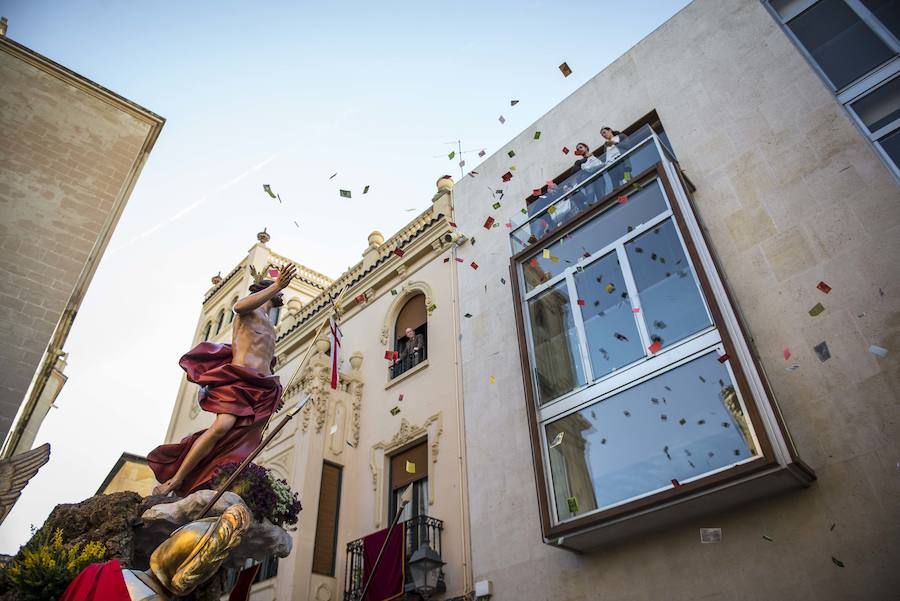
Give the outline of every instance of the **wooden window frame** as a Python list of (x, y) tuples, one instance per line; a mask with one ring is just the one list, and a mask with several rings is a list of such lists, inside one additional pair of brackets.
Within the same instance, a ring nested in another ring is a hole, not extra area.
[[(663, 504), (673, 499), (686, 497), (779, 465), (759, 409), (760, 403), (768, 403), (792, 463), (811, 481), (816, 475), (798, 457), (761, 367), (751, 345), (746, 329), (734, 307), (733, 297), (719, 274), (723, 272), (701, 228), (698, 241), (691, 233), (663, 163), (662, 159), (624, 185), (618, 187), (593, 207), (560, 228), (541, 242), (544, 247), (549, 246), (613, 205), (618, 197), (636, 183), (658, 178), (671, 206), (673, 220), (685, 243), (684, 247), (694, 267), (703, 297), (708, 306), (726, 353), (733, 358), (730, 362), (734, 375), (734, 383), (746, 405), (748, 417), (760, 444), (761, 456), (742, 464), (651, 495), (559, 523), (554, 523), (550, 498), (549, 465), (544, 461), (543, 444), (538, 416), (540, 408), (534, 387), (533, 368), (530, 357), (523, 311), (524, 297), (520, 285), (520, 264), (535, 252), (533, 245), (515, 253), (510, 260), (510, 276), (522, 371), (525, 382), (525, 400), (537, 486), (542, 532), (545, 539), (559, 539)], [(751, 368), (755, 371), (764, 393), (764, 399), (753, 394), (733, 338), (697, 247), (698, 242), (703, 245), (712, 261), (719, 290), (723, 291), (744, 343), (751, 351)], [(684, 178), (675, 162), (672, 169), (677, 176), (693, 219), (698, 219), (691, 193), (693, 187)]]
[(331, 563), (329, 571), (325, 572), (316, 570), (315, 561), (317, 544), (319, 543), (318, 534), (318, 526), (321, 515), (322, 489), (321, 485), (324, 478), (320, 478), (320, 488), (317, 509), (316, 524), (314, 532), (312, 563), (311, 573), (334, 577), (337, 554), (337, 547), (340, 516), (340, 510), (342, 494), (343, 466), (329, 461), (323, 461), (322, 473), (324, 477), (326, 467), (331, 467), (337, 469), (337, 492), (335, 506), (335, 514), (333, 530), (333, 539), (331, 542)]

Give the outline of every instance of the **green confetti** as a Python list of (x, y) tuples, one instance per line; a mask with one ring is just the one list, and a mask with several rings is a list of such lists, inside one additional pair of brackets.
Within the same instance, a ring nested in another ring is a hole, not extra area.
[(501, 207), (501, 203), (498, 201), (499, 202), (495, 202), (492, 206), (495, 210), (500, 208)]
[(833, 563), (837, 566), (841, 568), (845, 567), (844, 563), (840, 560), (832, 556), (831, 559)]
[(516, 154), (514, 150), (509, 150), (507, 153), (507, 155), (511, 158), (515, 156)]
[(264, 191), (272, 198), (276, 198), (276, 194), (273, 192), (269, 184), (264, 184), (263, 187)]
[(770, 541), (768, 542), (773, 542), (773, 539), (770, 537), (766, 535), (764, 535), (761, 537), (765, 540)]
[(541, 135), (541, 131), (535, 131), (533, 138), (535, 140), (539, 140)]
[(567, 498), (567, 505), (568, 509), (571, 514), (579, 514), (579, 507), (577, 499), (575, 496)]
[(394, 416), (398, 415), (401, 411), (399, 407), (398, 406), (394, 406), (390, 411), (391, 415)]
[(370, 187), (371, 186), (367, 185), (364, 187), (363, 194), (367, 194), (368, 190), (369, 192)]
[(814, 317), (819, 315), (824, 312), (825, 308), (821, 303), (816, 303), (808, 312), (810, 316)]
[(455, 151), (451, 151), (448, 155), (448, 159), (451, 160), (455, 157), (456, 154)]
[(347, 190), (340, 190), (339, 192), (341, 197), (346, 198), (351, 198), (351, 191)]

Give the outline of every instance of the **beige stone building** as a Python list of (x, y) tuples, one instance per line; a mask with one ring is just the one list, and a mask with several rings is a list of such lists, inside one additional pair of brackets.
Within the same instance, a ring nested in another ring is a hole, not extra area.
[(149, 466), (146, 458), (131, 453), (123, 452), (97, 490), (97, 495), (110, 493), (132, 491), (144, 496), (149, 496), (157, 483), (154, 475)]
[[(302, 496), (303, 508), (290, 557), (264, 564), (251, 595), (253, 600), (319, 600), (354, 599), (362, 584), (362, 538), (387, 527), (397, 505), (399, 492), (412, 483), (413, 499), (400, 518), (405, 527), (404, 575), (408, 592), (415, 587), (409, 562), (413, 553), (425, 544), (439, 554), (444, 567), (431, 573), (438, 600), (459, 597), (472, 589), (462, 423), (461, 371), (458, 353), (459, 319), (456, 275), (461, 241), (452, 224), (451, 179), (441, 179), (431, 207), (387, 240), (378, 232), (371, 233), (362, 260), (334, 281), (301, 265), (298, 277), (285, 292), (285, 304), (277, 316), (276, 371), (285, 387), (286, 409), (310, 394), (306, 408), (284, 428), (257, 461), (286, 479)], [(250, 282), (249, 265), (258, 270), (283, 265), (290, 260), (271, 251), (265, 234), (228, 276), (214, 278), (214, 287), (206, 294), (195, 340), (230, 341), (230, 308), (236, 298), (245, 295)], [(196, 386), (184, 381), (176, 402), (166, 441), (174, 441), (209, 424), (212, 418), (198, 410)], [(314, 337), (333, 312), (332, 306), (339, 307), (342, 336), (338, 389), (330, 388), (330, 346), (328, 330)], [(422, 345), (419, 352), (394, 359), (408, 326)], [(314, 345), (305, 364), (299, 365), (310, 345)]]
[(0, 212), (0, 277), (3, 281), (0, 304), (0, 438), (7, 439), (1, 455), (5, 457), (30, 449), (39, 427), (66, 380), (64, 344), (88, 286), (164, 122), (161, 117), (6, 37), (4, 20), (0, 40)]
[[(463, 178), (452, 192), (460, 232), (479, 235), (472, 257), (481, 268), (460, 271), (461, 345), (474, 590), (497, 600), (886, 600), (897, 598), (900, 555), (900, 418), (897, 334), (900, 329), (900, 191), (897, 181), (900, 67), (896, 5), (865, 0), (695, 0), (481, 164), (476, 178)], [(590, 159), (572, 165), (578, 141), (594, 150)], [(608, 125), (624, 134), (607, 144), (600, 129)], [(485, 182), (503, 194), (484, 198)], [(515, 149), (515, 171), (506, 153)]]

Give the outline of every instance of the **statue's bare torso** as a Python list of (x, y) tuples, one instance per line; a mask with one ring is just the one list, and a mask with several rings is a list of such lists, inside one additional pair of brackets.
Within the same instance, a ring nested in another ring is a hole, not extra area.
[(236, 314), (233, 326), (232, 343), (233, 363), (256, 370), (264, 374), (271, 374), (271, 362), (274, 355), (276, 333), (266, 311), (261, 307), (242, 314)]

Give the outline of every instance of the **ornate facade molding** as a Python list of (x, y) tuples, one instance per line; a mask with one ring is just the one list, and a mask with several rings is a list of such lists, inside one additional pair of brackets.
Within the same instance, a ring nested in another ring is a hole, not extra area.
[(406, 446), (410, 443), (424, 437), (428, 445), (428, 461), (430, 465), (428, 477), (428, 504), (433, 506), (435, 499), (436, 465), (439, 452), (440, 438), (443, 431), (443, 420), (442, 413), (440, 411), (425, 420), (421, 426), (415, 426), (402, 417), (399, 429), (390, 440), (379, 442), (372, 446), (370, 452), (370, 467), (375, 495), (375, 503), (374, 526), (379, 529), (383, 522), (383, 502), (385, 495), (385, 462), (387, 457)]
[(397, 318), (401, 310), (407, 301), (413, 296), (420, 293), (424, 295), (425, 299), (425, 306), (428, 307), (432, 305), (434, 296), (431, 288), (429, 284), (423, 281), (407, 281), (397, 288), (398, 294), (391, 304), (386, 314), (381, 334), (381, 341), (382, 345), (387, 345), (392, 335), (391, 333)]

